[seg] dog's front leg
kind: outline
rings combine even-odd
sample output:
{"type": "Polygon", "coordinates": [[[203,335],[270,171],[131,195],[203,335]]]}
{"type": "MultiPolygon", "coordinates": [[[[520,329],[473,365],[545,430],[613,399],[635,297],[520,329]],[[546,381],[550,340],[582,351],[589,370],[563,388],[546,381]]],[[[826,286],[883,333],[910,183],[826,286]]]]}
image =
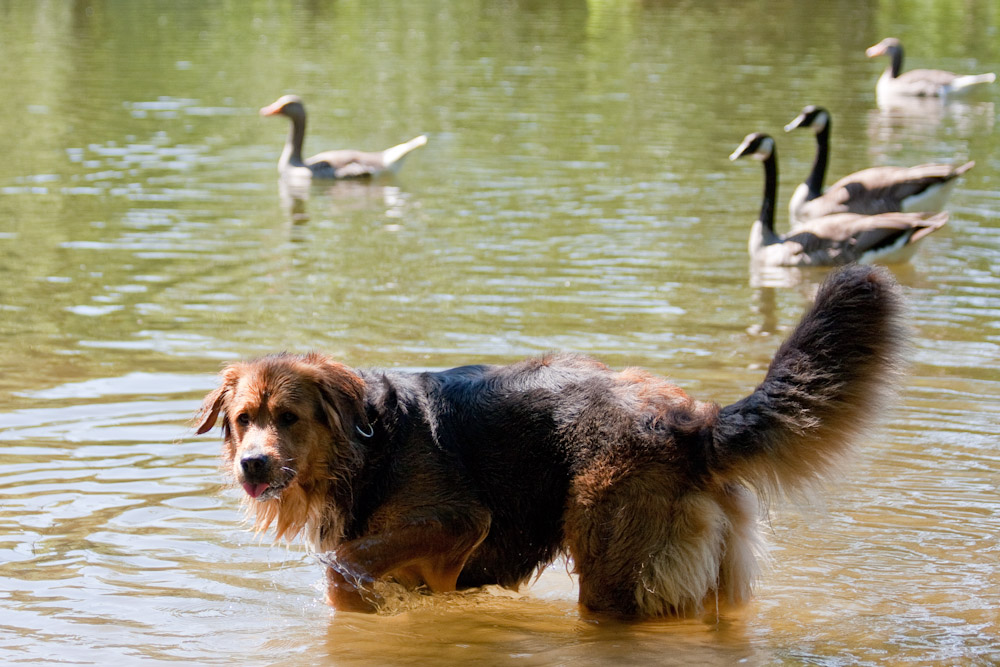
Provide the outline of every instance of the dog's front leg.
{"type": "Polygon", "coordinates": [[[380,596],[371,588],[375,580],[367,576],[363,582],[360,577],[348,575],[343,569],[332,566],[327,566],[327,592],[326,603],[337,610],[371,613],[377,611],[381,600],[380,596]]]}
{"type": "Polygon", "coordinates": [[[410,588],[426,585],[432,592],[443,592],[455,590],[458,577],[468,558],[485,537],[489,529],[489,520],[485,517],[479,520],[463,521],[461,525],[446,525],[440,520],[428,519],[385,528],[377,533],[343,543],[334,551],[320,558],[328,567],[328,602],[336,609],[355,611],[376,611],[380,601],[372,586],[380,579],[392,579],[410,588]]]}

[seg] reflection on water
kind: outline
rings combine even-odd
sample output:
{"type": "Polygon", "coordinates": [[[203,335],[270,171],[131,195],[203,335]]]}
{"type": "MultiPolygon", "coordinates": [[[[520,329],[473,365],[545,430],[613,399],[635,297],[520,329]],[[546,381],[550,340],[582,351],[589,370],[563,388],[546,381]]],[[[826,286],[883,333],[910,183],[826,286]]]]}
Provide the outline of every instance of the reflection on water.
{"type": "Polygon", "coordinates": [[[777,0],[762,23],[759,4],[573,2],[231,4],[182,1],[168,5],[14,3],[5,8],[0,67],[11,112],[0,124],[0,213],[0,466],[0,662],[234,664],[452,663],[601,664],[986,664],[1000,661],[1000,504],[1000,370],[1000,197],[997,193],[996,91],[985,88],[958,102],[878,109],[873,90],[882,66],[865,61],[863,49],[889,33],[921,44],[919,66],[992,71],[1000,65],[995,12],[984,2],[880,6],[862,1],[821,5],[777,0]],[[730,402],[758,383],[776,346],[810,301],[825,272],[801,269],[754,272],[745,245],[760,202],[760,173],[731,168],[728,152],[748,131],[769,131],[780,144],[784,194],[808,173],[815,147],[777,131],[806,104],[822,104],[836,119],[829,179],[877,164],[978,161],[950,196],[950,224],[927,241],[909,266],[893,267],[910,299],[915,336],[910,379],[898,406],[816,507],[774,506],[770,523],[773,563],[747,608],[701,619],[622,625],[581,615],[565,561],[547,568],[529,589],[411,597],[395,615],[334,614],[322,603],[322,568],[298,546],[273,546],[243,525],[237,492],[221,487],[216,437],[194,437],[186,426],[223,360],[281,350],[324,349],[351,364],[435,369],[474,361],[503,362],[554,349],[570,349],[664,373],[696,397],[730,402]],[[316,145],[388,145],[396,136],[432,135],[397,178],[281,189],[274,167],[281,146],[256,109],[292,87],[309,100],[316,145]]]}
{"type": "MultiPolygon", "coordinates": [[[[993,102],[979,102],[973,103],[935,98],[900,97],[880,101],[879,106],[868,111],[868,135],[871,142],[870,157],[882,164],[897,155],[902,147],[940,143],[942,151],[946,151],[949,143],[947,137],[940,137],[940,129],[944,123],[959,137],[990,135],[994,129],[996,115],[993,102]]],[[[986,157],[977,150],[971,157],[986,157]]],[[[966,158],[961,155],[956,155],[955,162],[966,158]]]]}
{"type": "Polygon", "coordinates": [[[384,217],[386,228],[393,232],[412,214],[408,211],[411,195],[401,188],[395,175],[380,176],[374,180],[344,180],[340,181],[295,183],[284,179],[278,179],[278,191],[281,204],[293,226],[306,223],[317,213],[310,213],[311,209],[335,219],[350,216],[359,212],[379,210],[384,217]]]}

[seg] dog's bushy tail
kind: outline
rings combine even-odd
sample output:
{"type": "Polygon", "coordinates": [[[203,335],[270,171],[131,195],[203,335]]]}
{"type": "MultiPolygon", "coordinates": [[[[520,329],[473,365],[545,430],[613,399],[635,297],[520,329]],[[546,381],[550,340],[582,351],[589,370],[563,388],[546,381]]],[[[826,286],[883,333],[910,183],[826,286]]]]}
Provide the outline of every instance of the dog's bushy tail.
{"type": "Polygon", "coordinates": [[[718,476],[741,479],[767,494],[802,492],[838,463],[860,433],[871,426],[895,393],[907,340],[902,295],[890,272],[882,267],[850,266],[831,275],[821,287],[812,308],[778,350],[762,383],[749,396],[719,411],[707,455],[708,468],[718,476]]]}

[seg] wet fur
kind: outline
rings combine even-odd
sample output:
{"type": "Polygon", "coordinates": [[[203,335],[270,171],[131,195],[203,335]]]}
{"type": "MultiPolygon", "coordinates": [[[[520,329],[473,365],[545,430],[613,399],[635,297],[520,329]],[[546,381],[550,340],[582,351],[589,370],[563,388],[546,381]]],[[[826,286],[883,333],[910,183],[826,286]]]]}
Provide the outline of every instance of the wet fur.
{"type": "Polygon", "coordinates": [[[253,483],[271,485],[258,499],[246,499],[259,531],[274,526],[278,537],[302,536],[327,565],[329,602],[337,608],[371,611],[380,605],[375,584],[386,579],[437,592],[491,584],[516,588],[559,554],[569,553],[579,576],[581,604],[590,610],[634,618],[698,613],[706,603],[739,603],[750,597],[762,548],[758,528],[762,502],[776,494],[805,491],[833,469],[859,434],[873,422],[893,390],[904,336],[899,291],[886,269],[853,266],[832,275],[818,293],[816,303],[777,352],[763,382],[747,397],[727,407],[694,400],[666,380],[635,368],[617,372],[587,357],[557,353],[507,366],[472,366],[426,373],[350,369],[321,355],[277,355],[226,367],[219,387],[207,396],[198,419],[199,434],[222,420],[224,466],[238,484],[249,483],[243,459],[265,457],[267,469],[252,468],[253,483]]]}

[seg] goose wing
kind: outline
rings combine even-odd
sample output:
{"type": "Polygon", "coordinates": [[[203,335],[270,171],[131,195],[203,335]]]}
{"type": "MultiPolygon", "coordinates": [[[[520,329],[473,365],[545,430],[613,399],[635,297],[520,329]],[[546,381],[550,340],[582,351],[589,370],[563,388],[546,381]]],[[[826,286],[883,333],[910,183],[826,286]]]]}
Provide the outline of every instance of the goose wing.
{"type": "Polygon", "coordinates": [[[923,96],[932,97],[941,95],[942,89],[949,86],[954,82],[958,75],[952,72],[934,69],[916,69],[903,72],[893,80],[892,89],[896,91],[905,91],[905,94],[912,96],[923,96]]]}
{"type": "Polygon", "coordinates": [[[798,213],[799,219],[810,219],[832,214],[847,212],[868,215],[902,211],[907,199],[918,197],[953,180],[973,167],[975,163],[971,161],[957,168],[952,165],[928,163],[911,167],[896,167],[892,166],[874,167],[845,176],[830,186],[823,195],[802,205],[798,213]]]}
{"type": "Polygon", "coordinates": [[[861,215],[849,213],[826,216],[805,223],[784,239],[784,244],[794,244],[801,256],[801,264],[839,265],[857,261],[864,261],[868,256],[916,242],[945,224],[948,218],[948,213],[931,214],[894,212],[875,215],[861,215]]]}
{"type": "Polygon", "coordinates": [[[333,150],[320,153],[308,159],[306,163],[316,176],[331,178],[356,178],[374,175],[385,168],[381,153],[372,153],[353,150],[333,150]]]}

